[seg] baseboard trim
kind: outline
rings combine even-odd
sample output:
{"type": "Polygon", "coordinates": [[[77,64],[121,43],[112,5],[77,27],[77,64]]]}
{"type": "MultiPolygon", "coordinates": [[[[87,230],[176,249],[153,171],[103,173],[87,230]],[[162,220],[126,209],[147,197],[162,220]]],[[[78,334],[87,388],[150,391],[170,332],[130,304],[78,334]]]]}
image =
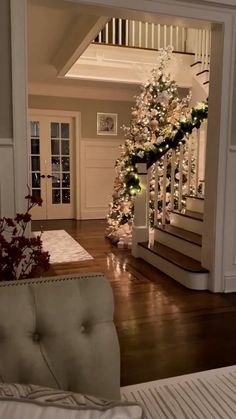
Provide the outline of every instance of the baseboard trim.
{"type": "Polygon", "coordinates": [[[236,273],[234,272],[230,273],[228,273],[224,275],[224,288],[223,292],[228,293],[232,292],[236,292],[236,273]]]}
{"type": "Polygon", "coordinates": [[[102,211],[96,210],[98,211],[81,211],[81,215],[80,218],[81,220],[98,219],[106,219],[107,215],[107,210],[100,210],[102,211]]]}

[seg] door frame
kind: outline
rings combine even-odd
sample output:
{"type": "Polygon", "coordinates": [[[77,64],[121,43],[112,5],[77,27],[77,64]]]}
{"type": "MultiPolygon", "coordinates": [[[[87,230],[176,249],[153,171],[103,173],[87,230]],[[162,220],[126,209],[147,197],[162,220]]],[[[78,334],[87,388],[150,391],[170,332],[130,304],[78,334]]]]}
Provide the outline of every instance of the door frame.
{"type": "MultiPolygon", "coordinates": [[[[205,257],[211,272],[209,289],[215,292],[227,291],[227,281],[231,282],[231,291],[236,291],[236,260],[226,263],[227,251],[229,251],[229,241],[225,233],[227,229],[227,222],[232,223],[235,229],[235,219],[227,220],[226,213],[230,213],[226,199],[226,189],[228,179],[230,152],[235,155],[236,146],[231,145],[231,133],[233,114],[233,108],[232,101],[233,97],[234,73],[236,67],[235,58],[236,24],[236,9],[223,7],[225,3],[221,0],[221,4],[204,4],[199,0],[194,2],[170,0],[120,0],[118,7],[117,0],[66,0],[85,5],[102,6],[103,14],[109,16],[116,13],[120,16],[124,15],[128,18],[160,14],[185,18],[205,20],[212,22],[219,27],[219,38],[222,48],[218,57],[219,68],[214,68],[210,76],[213,81],[210,85],[210,104],[208,137],[213,141],[208,141],[207,159],[213,163],[207,170],[209,197],[206,197],[207,211],[206,218],[210,222],[205,224],[207,230],[203,244],[205,257]]],[[[16,194],[25,189],[25,170],[21,171],[23,164],[27,162],[26,155],[25,138],[23,134],[27,132],[26,114],[27,110],[27,102],[25,98],[27,93],[27,60],[26,11],[27,5],[26,0],[11,0],[12,61],[14,126],[14,137],[18,136],[18,145],[16,141],[16,159],[15,176],[16,194]]],[[[232,187],[236,200],[236,192],[231,180],[232,187]]],[[[236,230],[233,238],[235,245],[236,235],[236,230]]]]}
{"type": "MultiPolygon", "coordinates": [[[[31,115],[48,116],[48,117],[52,116],[59,117],[67,117],[71,118],[74,122],[74,154],[75,152],[73,165],[75,171],[74,175],[75,182],[74,189],[75,215],[75,219],[81,219],[81,175],[80,152],[81,127],[81,113],[79,112],[46,109],[28,108],[28,122],[31,115]]],[[[29,154],[29,148],[28,151],[29,154]]]]}

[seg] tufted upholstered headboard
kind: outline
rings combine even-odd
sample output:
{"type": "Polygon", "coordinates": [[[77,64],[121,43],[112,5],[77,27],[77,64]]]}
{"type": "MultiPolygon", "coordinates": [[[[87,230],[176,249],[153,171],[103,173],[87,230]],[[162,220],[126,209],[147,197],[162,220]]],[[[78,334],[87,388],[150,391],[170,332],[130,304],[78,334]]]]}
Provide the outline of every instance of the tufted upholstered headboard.
{"type": "Polygon", "coordinates": [[[80,276],[71,275],[46,278],[0,283],[0,377],[2,381],[16,383],[28,383],[95,395],[110,399],[119,399],[120,371],[119,346],[116,332],[113,322],[113,298],[109,281],[101,274],[89,274],[80,276]]]}

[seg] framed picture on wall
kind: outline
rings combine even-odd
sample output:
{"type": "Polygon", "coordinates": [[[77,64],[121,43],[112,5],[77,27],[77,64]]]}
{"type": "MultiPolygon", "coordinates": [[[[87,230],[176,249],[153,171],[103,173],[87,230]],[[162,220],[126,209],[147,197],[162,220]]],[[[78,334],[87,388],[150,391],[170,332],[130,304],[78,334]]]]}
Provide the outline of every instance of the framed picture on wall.
{"type": "Polygon", "coordinates": [[[97,135],[117,135],[117,119],[118,115],[114,113],[97,113],[97,135]]]}

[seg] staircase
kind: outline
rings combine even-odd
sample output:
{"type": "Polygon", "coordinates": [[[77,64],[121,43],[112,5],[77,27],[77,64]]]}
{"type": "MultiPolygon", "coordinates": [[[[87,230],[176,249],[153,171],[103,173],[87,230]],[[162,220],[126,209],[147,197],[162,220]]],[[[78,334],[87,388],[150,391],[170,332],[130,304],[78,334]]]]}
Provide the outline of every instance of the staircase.
{"type": "Polygon", "coordinates": [[[154,227],[154,241],[151,243],[150,241],[138,243],[138,256],[145,260],[183,285],[191,289],[198,290],[206,290],[208,287],[208,271],[201,266],[202,237],[203,223],[204,199],[196,196],[187,196],[186,201],[186,208],[183,212],[171,211],[170,218],[170,224],[160,225],[154,227]]]}
{"type": "MultiPolygon", "coordinates": [[[[149,238],[149,199],[151,174],[140,167],[140,177],[143,183],[142,194],[136,197],[132,244],[132,252],[133,256],[142,258],[186,287],[196,290],[208,290],[208,271],[201,266],[203,226],[204,198],[199,196],[204,176],[204,169],[201,162],[205,160],[206,125],[204,129],[196,130],[188,142],[188,162],[183,156],[183,146],[180,145],[179,154],[172,150],[171,169],[169,167],[166,154],[163,160],[162,181],[162,188],[157,187],[161,172],[156,165],[155,176],[154,222],[157,223],[154,228],[154,240],[149,238]],[[184,187],[182,180],[177,181],[175,175],[177,161],[179,165],[179,179],[188,178],[184,187]],[[158,214],[160,198],[160,188],[162,192],[162,215],[158,214]],[[167,189],[168,181],[171,191],[167,189]],[[167,195],[171,196],[168,203],[167,195]],[[192,177],[192,168],[195,174],[192,177]]],[[[175,79],[178,85],[192,90],[192,105],[207,98],[209,90],[210,44],[211,35],[209,30],[179,27],[113,18],[106,25],[97,36],[90,48],[94,48],[94,56],[88,57],[87,65],[99,57],[99,66],[104,65],[109,73],[108,78],[113,74],[113,81],[118,81],[140,82],[139,77],[146,79],[145,70],[149,74],[154,65],[151,60],[155,58],[154,51],[172,45],[176,54],[175,59],[180,75],[176,74],[175,79]],[[117,74],[111,72],[119,66],[119,80],[117,74]]],[[[118,246],[123,247],[123,243],[119,241],[118,246]]],[[[98,66],[96,74],[100,71],[98,66]]]]}

